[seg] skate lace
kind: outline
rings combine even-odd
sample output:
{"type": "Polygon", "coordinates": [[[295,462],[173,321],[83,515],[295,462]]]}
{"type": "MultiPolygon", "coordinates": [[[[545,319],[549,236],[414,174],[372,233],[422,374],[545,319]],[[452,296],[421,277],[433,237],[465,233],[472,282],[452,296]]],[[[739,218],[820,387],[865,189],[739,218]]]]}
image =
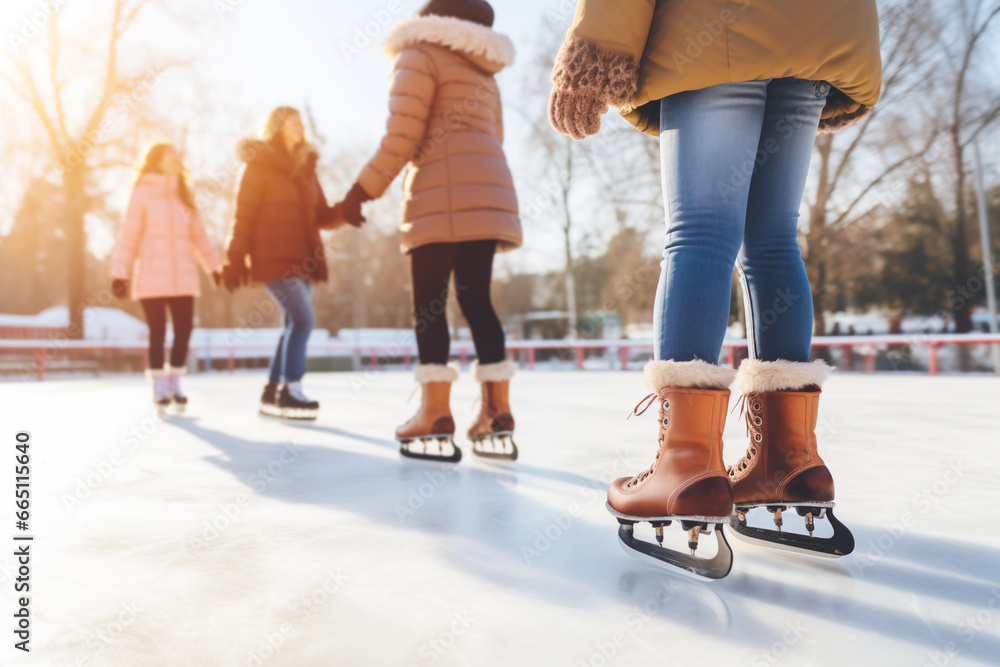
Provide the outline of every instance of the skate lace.
{"type": "MultiPolygon", "coordinates": [[[[745,420],[746,433],[750,442],[746,454],[739,461],[728,468],[728,473],[731,478],[739,472],[745,471],[758,453],[757,445],[762,441],[762,435],[758,429],[763,423],[762,417],[755,413],[760,411],[762,403],[758,396],[743,394],[738,404],[740,409],[740,417],[745,420]]],[[[735,404],[733,410],[737,409],[735,404]]]]}
{"type": "MultiPolygon", "coordinates": [[[[656,469],[662,448],[663,438],[661,433],[658,442],[658,446],[653,463],[648,469],[635,476],[626,486],[632,487],[641,482],[651,475],[656,469]]],[[[652,393],[640,400],[640,401],[630,413],[627,419],[629,419],[633,416],[640,416],[646,412],[659,397],[657,393],[652,393]]]]}

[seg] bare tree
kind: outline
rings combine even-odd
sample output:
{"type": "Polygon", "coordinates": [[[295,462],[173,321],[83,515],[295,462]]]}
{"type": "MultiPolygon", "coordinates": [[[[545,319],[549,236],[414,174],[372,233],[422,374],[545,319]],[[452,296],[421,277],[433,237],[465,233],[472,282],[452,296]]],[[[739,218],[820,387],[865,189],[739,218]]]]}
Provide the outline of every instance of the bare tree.
{"type": "Polygon", "coordinates": [[[103,35],[88,32],[89,40],[101,39],[102,51],[99,76],[74,78],[70,69],[79,68],[79,58],[89,50],[89,44],[67,56],[66,51],[73,47],[69,29],[63,29],[62,9],[53,8],[43,32],[14,53],[4,53],[6,60],[0,76],[24,102],[41,128],[46,146],[53,159],[53,177],[59,181],[63,192],[68,271],[67,292],[70,315],[69,337],[83,338],[83,311],[85,304],[87,243],[84,220],[87,213],[100,208],[101,203],[91,190],[104,170],[129,164],[133,157],[139,114],[135,113],[145,99],[158,85],[168,68],[184,63],[160,61],[157,67],[128,64],[125,56],[127,39],[142,15],[156,9],[164,19],[180,20],[174,7],[161,0],[110,0],[97,8],[88,6],[89,17],[107,16],[106,31],[103,35]]]}
{"type": "MultiPolygon", "coordinates": [[[[954,220],[951,231],[951,244],[953,256],[953,276],[956,287],[962,286],[969,280],[970,262],[967,207],[969,199],[966,155],[971,145],[982,132],[1000,116],[1000,91],[990,87],[988,80],[992,75],[994,62],[986,66],[991,76],[977,77],[976,85],[971,85],[970,78],[978,71],[985,71],[983,65],[977,62],[977,54],[984,53],[983,43],[1000,11],[1000,2],[981,0],[959,0],[948,8],[949,15],[955,16],[953,21],[954,43],[942,40],[940,47],[947,63],[947,77],[943,83],[948,103],[946,107],[947,128],[952,160],[951,170],[954,175],[954,220]]],[[[955,309],[956,331],[962,333],[972,330],[971,304],[963,299],[963,305],[955,309]]]]}
{"type": "Polygon", "coordinates": [[[881,102],[854,130],[840,134],[821,134],[816,141],[815,175],[811,198],[807,195],[809,218],[804,254],[814,302],[814,326],[818,335],[825,332],[825,312],[829,306],[827,293],[834,278],[829,273],[830,254],[836,246],[831,243],[832,235],[845,226],[858,221],[857,209],[873,196],[883,199],[892,193],[889,182],[903,169],[928,151],[937,133],[932,123],[924,119],[906,119],[913,111],[901,102],[909,101],[924,86],[927,65],[926,48],[932,23],[927,20],[929,1],[911,0],[884,13],[881,22],[883,58],[883,80],[881,102]],[[927,139],[915,145],[911,138],[915,134],[927,139]]]}

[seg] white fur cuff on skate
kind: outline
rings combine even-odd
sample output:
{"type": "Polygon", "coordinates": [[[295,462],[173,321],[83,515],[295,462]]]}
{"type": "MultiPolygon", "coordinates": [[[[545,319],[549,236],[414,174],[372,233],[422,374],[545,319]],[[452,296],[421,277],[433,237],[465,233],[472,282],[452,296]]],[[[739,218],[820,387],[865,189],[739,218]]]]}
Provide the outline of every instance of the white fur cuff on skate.
{"type": "Polygon", "coordinates": [[[442,382],[447,382],[452,383],[458,380],[460,372],[459,367],[454,364],[442,365],[444,364],[422,364],[417,366],[415,373],[415,377],[418,383],[422,384],[442,382]]]}
{"type": "Polygon", "coordinates": [[[680,362],[668,360],[666,361],[651,361],[647,363],[644,370],[646,386],[650,389],[657,392],[669,387],[675,388],[725,389],[731,385],[736,375],[735,370],[699,360],[680,362]]]}
{"type": "Polygon", "coordinates": [[[742,394],[755,394],[779,391],[796,391],[811,386],[821,387],[826,379],[834,369],[819,360],[812,362],[793,362],[784,360],[772,361],[745,359],[739,367],[737,386],[742,394]]]}
{"type": "Polygon", "coordinates": [[[161,378],[169,376],[169,371],[166,369],[152,369],[150,368],[145,370],[145,377],[150,379],[155,378],[161,378]]]}
{"type": "Polygon", "coordinates": [[[504,361],[496,363],[481,365],[477,360],[472,363],[471,372],[474,379],[477,383],[490,382],[499,382],[511,380],[515,373],[515,365],[509,361],[504,361]]]}
{"type": "Polygon", "coordinates": [[[169,372],[171,375],[178,376],[187,375],[187,367],[171,367],[169,368],[169,372]]]}

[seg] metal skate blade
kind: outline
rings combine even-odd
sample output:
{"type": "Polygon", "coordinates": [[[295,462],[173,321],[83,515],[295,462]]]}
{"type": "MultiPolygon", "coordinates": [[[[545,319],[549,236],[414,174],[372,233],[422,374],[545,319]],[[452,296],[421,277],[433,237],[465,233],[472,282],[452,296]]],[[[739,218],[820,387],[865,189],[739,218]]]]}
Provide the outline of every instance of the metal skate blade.
{"type": "MultiPolygon", "coordinates": [[[[734,514],[728,521],[735,535],[739,540],[758,546],[785,551],[790,553],[831,558],[837,558],[850,554],[856,545],[851,531],[833,515],[832,503],[795,504],[781,503],[790,507],[796,506],[826,507],[826,518],[833,529],[833,536],[828,538],[819,538],[801,534],[764,529],[740,524],[738,517],[734,514]]],[[[747,511],[751,508],[740,506],[740,510],[747,511]]]]}
{"type": "Polygon", "coordinates": [[[518,459],[519,451],[512,437],[512,432],[504,432],[481,438],[477,438],[471,439],[471,450],[474,455],[478,457],[496,460],[516,461],[518,459]],[[484,448],[486,441],[494,438],[501,440],[501,444],[504,445],[504,451],[497,451],[484,448]],[[510,451],[506,451],[505,440],[509,443],[510,451]]]}
{"type": "Polygon", "coordinates": [[[420,438],[395,438],[400,444],[399,454],[405,457],[413,459],[447,463],[458,463],[462,457],[462,449],[456,444],[451,435],[432,436],[434,435],[420,438]],[[428,452],[415,451],[408,448],[415,443],[421,443],[426,440],[428,444],[440,442],[442,440],[448,441],[454,451],[449,455],[439,455],[428,452]]]}
{"type": "Polygon", "coordinates": [[[299,421],[309,421],[317,419],[318,415],[318,411],[302,409],[286,408],[280,410],[280,416],[285,419],[299,421]]]}
{"type": "Polygon", "coordinates": [[[711,558],[702,558],[682,553],[634,538],[623,524],[619,526],[618,535],[619,544],[628,555],[639,562],[656,567],[658,570],[702,582],[718,580],[727,576],[731,570],[733,562],[733,553],[723,533],[723,524],[719,523],[714,528],[717,544],[717,554],[711,558]]]}

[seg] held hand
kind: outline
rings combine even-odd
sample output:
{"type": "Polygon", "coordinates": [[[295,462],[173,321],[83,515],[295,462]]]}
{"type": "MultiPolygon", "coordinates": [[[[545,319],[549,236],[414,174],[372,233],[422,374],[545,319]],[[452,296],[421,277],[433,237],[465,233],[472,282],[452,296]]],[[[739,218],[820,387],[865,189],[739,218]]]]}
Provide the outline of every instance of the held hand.
{"type": "Polygon", "coordinates": [[[343,215],[343,204],[339,203],[328,209],[319,226],[322,230],[335,230],[344,226],[347,222],[343,215]]]}
{"type": "Polygon", "coordinates": [[[233,292],[247,282],[247,270],[245,265],[240,265],[227,263],[223,265],[221,278],[225,287],[229,292],[233,292]]]}
{"type": "Polygon", "coordinates": [[[341,204],[343,217],[350,224],[358,228],[367,221],[363,215],[361,208],[364,203],[372,199],[359,183],[355,183],[347,194],[344,200],[341,204]]]}
{"type": "Polygon", "coordinates": [[[119,299],[125,299],[128,292],[129,281],[126,279],[118,278],[114,278],[111,283],[111,290],[113,295],[119,299]]]}

